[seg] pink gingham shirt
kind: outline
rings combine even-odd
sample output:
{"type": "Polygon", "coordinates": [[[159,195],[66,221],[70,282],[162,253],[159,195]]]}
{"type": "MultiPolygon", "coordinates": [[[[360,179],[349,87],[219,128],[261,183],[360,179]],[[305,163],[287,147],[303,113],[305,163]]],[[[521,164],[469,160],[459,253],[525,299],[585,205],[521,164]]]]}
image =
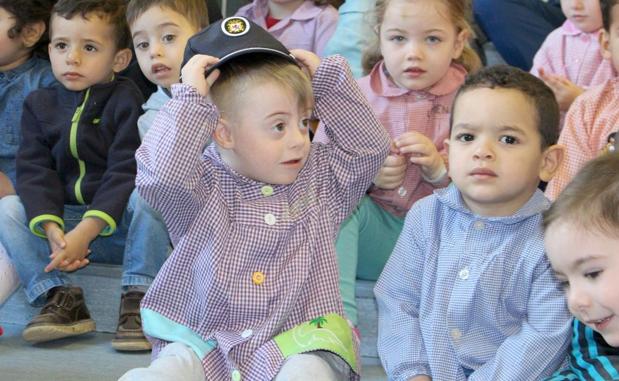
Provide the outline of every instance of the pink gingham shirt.
{"type": "Polygon", "coordinates": [[[237,11],[236,15],[245,17],[254,22],[268,31],[289,49],[302,49],[312,51],[321,57],[325,46],[333,34],[337,25],[338,17],[338,11],[331,5],[316,6],[313,1],[307,0],[302,3],[290,16],[281,20],[270,28],[266,27],[266,17],[269,13],[268,4],[268,0],[254,0],[253,2],[242,7],[237,11]]]}
{"type": "Polygon", "coordinates": [[[610,61],[602,58],[598,36],[601,31],[586,33],[577,28],[571,21],[566,20],[563,25],[550,33],[534,57],[531,73],[539,77],[539,68],[543,69],[548,73],[564,76],[579,87],[586,88],[602,84],[616,75],[610,61]]]}
{"type": "Polygon", "coordinates": [[[555,200],[561,192],[587,162],[597,157],[606,146],[608,137],[612,133],[616,131],[619,124],[619,112],[617,108],[619,104],[619,78],[614,78],[603,85],[590,89],[577,98],[567,113],[566,122],[559,139],[558,143],[567,147],[566,157],[555,176],[549,183],[546,190],[546,195],[550,200],[555,200]]]}
{"type": "MultiPolygon", "coordinates": [[[[216,340],[218,346],[201,359],[207,380],[227,380],[235,369],[247,380],[271,380],[282,366],[283,357],[273,337],[315,317],[332,313],[343,314],[334,242],[341,221],[349,215],[366,190],[389,151],[389,140],[355,82],[342,56],[334,56],[323,59],[314,77],[315,113],[325,124],[331,144],[313,144],[308,159],[295,182],[289,185],[269,185],[241,176],[224,163],[213,144],[203,151],[219,120],[218,110],[187,85],[173,85],[173,98],[161,109],[153,126],[135,155],[138,163],[137,189],[149,204],[162,213],[174,244],[175,249],[160,271],[142,302],[142,309],[147,308],[197,333],[204,340],[216,340]],[[264,282],[258,285],[252,282],[252,273],[262,271],[264,282]],[[250,328],[254,335],[242,335],[250,328]],[[264,193],[265,186],[273,191],[264,193]]],[[[154,343],[154,356],[167,343],[150,336],[154,343]]],[[[353,340],[356,353],[358,358],[358,343],[353,340]]],[[[351,372],[351,379],[358,379],[358,374],[351,372]]]]}
{"type": "MultiPolygon", "coordinates": [[[[461,65],[453,64],[443,78],[429,89],[422,91],[414,91],[398,87],[386,74],[382,60],[373,69],[369,75],[358,80],[359,85],[372,107],[379,120],[393,140],[408,131],[415,131],[423,134],[433,141],[439,152],[446,157],[444,142],[449,136],[449,120],[453,98],[465,79],[466,71],[461,65]]],[[[368,193],[372,200],[389,212],[403,218],[414,202],[432,193],[435,188],[447,186],[449,180],[446,175],[443,181],[434,184],[426,181],[423,177],[420,166],[408,162],[405,178],[401,186],[393,190],[381,189],[373,185],[368,193]]],[[[319,130],[315,138],[318,141],[326,141],[324,134],[319,130]]]]}

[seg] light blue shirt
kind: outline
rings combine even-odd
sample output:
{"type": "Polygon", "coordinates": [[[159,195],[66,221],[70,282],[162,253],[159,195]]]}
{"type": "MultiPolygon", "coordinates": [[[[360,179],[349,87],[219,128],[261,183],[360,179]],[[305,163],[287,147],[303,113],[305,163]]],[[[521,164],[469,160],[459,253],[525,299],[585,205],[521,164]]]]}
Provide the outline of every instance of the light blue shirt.
{"type": "Polygon", "coordinates": [[[565,298],[545,256],[542,237],[541,214],[550,204],[539,189],[520,210],[508,217],[481,217],[474,214],[465,206],[457,188],[453,184],[417,202],[407,214],[405,225],[394,250],[375,288],[379,311],[378,352],[390,380],[406,380],[414,375],[425,374],[438,381],[477,380],[537,380],[556,371],[566,358],[570,335],[571,318],[566,306],[565,298]]]}
{"type": "Polygon", "coordinates": [[[36,89],[58,84],[53,75],[49,61],[38,57],[33,57],[15,69],[0,73],[0,171],[6,174],[14,184],[16,183],[15,162],[16,155],[21,139],[21,119],[24,101],[28,94],[36,89]]]}
{"type": "Polygon", "coordinates": [[[339,15],[337,27],[332,37],[327,43],[323,52],[323,56],[327,56],[337,54],[344,56],[348,62],[355,78],[363,77],[362,60],[363,50],[369,45],[372,38],[377,38],[376,33],[372,28],[369,16],[375,5],[375,0],[347,0],[338,8],[339,15]]]}
{"type": "Polygon", "coordinates": [[[157,114],[164,104],[171,99],[169,92],[158,85],[157,91],[151,94],[147,101],[142,106],[144,113],[139,118],[137,122],[140,139],[142,140],[147,132],[153,124],[154,121],[157,114]]]}

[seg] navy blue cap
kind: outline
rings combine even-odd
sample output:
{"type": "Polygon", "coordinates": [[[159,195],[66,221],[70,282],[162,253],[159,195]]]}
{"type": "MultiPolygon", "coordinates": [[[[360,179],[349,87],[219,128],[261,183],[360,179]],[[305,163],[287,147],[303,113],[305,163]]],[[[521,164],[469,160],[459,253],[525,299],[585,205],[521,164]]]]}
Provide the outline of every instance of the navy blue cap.
{"type": "Polygon", "coordinates": [[[216,22],[208,26],[188,40],[184,54],[183,66],[193,56],[197,54],[204,54],[219,58],[221,60],[207,71],[207,75],[213,70],[232,59],[242,55],[255,53],[270,54],[289,59],[292,63],[299,64],[286,47],[268,32],[258,25],[243,17],[233,16],[216,22]]]}

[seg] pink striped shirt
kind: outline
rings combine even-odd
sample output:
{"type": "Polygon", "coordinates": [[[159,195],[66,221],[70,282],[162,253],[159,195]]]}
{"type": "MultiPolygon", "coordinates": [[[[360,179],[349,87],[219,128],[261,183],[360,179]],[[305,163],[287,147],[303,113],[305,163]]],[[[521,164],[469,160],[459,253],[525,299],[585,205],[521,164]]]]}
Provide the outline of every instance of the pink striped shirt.
{"type": "MultiPolygon", "coordinates": [[[[415,131],[423,134],[432,140],[441,154],[446,158],[446,151],[443,141],[449,137],[449,121],[452,103],[455,94],[464,81],[467,72],[462,66],[454,64],[450,68],[445,76],[431,88],[424,91],[413,91],[399,87],[389,78],[381,60],[373,69],[369,75],[358,80],[359,85],[372,107],[378,119],[388,132],[392,140],[409,131],[415,131]]],[[[368,193],[371,198],[384,209],[397,216],[403,217],[411,207],[414,202],[432,193],[435,188],[446,186],[448,180],[435,184],[424,181],[420,166],[409,163],[403,184],[394,190],[381,189],[373,185],[368,193]]],[[[324,134],[319,130],[314,140],[325,141],[324,134]]]]}
{"type": "Polygon", "coordinates": [[[581,168],[589,161],[597,157],[605,147],[610,134],[616,131],[619,124],[619,112],[617,108],[619,101],[619,78],[614,78],[603,85],[590,89],[576,99],[567,114],[566,122],[559,139],[559,143],[567,147],[566,157],[555,177],[550,181],[546,190],[546,194],[549,199],[555,200],[562,191],[581,168]]]}
{"type": "Polygon", "coordinates": [[[554,30],[546,39],[534,57],[531,73],[538,76],[540,67],[549,73],[563,76],[578,86],[585,88],[602,84],[616,75],[610,61],[603,58],[601,52],[598,37],[601,31],[586,33],[577,28],[571,21],[567,20],[562,26],[554,30]]]}
{"type": "Polygon", "coordinates": [[[333,34],[337,25],[338,17],[338,12],[333,6],[329,5],[319,6],[315,5],[313,1],[306,1],[296,9],[292,15],[281,20],[270,28],[266,28],[266,17],[269,13],[268,4],[268,0],[254,0],[253,2],[242,7],[237,11],[236,15],[245,17],[259,25],[268,31],[289,49],[302,49],[311,51],[321,56],[325,46],[333,34]]]}

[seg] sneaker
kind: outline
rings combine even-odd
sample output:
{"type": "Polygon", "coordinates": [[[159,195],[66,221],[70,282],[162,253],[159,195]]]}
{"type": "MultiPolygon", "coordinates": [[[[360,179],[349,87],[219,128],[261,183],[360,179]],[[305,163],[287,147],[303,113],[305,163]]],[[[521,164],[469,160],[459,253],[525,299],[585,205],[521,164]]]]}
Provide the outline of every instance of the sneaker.
{"type": "Polygon", "coordinates": [[[81,287],[73,287],[61,286],[54,288],[48,292],[47,301],[45,305],[38,314],[27,325],[22,334],[23,338],[27,341],[33,343],[44,342],[72,336],[81,335],[95,330],[95,322],[91,318],[85,302],[81,287]]]}
{"type": "Polygon", "coordinates": [[[146,351],[151,350],[151,344],[146,338],[142,330],[142,326],[140,312],[140,302],[144,295],[144,292],[136,291],[130,291],[122,294],[119,315],[119,321],[115,337],[112,341],[112,347],[119,351],[146,351]]]}

